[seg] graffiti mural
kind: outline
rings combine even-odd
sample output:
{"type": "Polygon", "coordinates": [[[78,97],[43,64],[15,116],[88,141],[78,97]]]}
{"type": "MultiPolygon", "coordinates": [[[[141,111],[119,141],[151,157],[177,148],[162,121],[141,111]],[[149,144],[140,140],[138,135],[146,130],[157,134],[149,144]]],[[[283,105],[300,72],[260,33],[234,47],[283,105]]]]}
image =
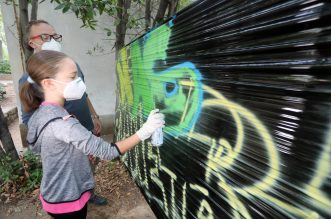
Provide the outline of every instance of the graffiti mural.
{"type": "Polygon", "coordinates": [[[221,0],[202,0],[194,3],[160,26],[138,38],[120,51],[116,68],[117,72],[119,96],[116,111],[116,136],[118,140],[135,133],[147,117],[150,110],[157,108],[166,115],[166,126],[164,130],[164,144],[160,147],[153,147],[148,139],[122,157],[131,174],[158,218],[331,218],[331,21],[331,2],[319,0],[265,0],[239,1],[221,0]]]}

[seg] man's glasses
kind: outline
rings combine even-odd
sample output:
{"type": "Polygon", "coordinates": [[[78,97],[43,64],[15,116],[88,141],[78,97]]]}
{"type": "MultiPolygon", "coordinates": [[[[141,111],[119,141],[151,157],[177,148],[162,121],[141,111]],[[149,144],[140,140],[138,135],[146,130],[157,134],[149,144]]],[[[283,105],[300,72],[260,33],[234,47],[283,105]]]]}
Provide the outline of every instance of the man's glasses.
{"type": "Polygon", "coordinates": [[[39,38],[44,42],[50,42],[51,40],[52,37],[55,41],[60,42],[62,41],[62,35],[58,34],[52,34],[54,35],[46,34],[42,34],[35,36],[30,38],[30,39],[34,39],[39,38]]]}

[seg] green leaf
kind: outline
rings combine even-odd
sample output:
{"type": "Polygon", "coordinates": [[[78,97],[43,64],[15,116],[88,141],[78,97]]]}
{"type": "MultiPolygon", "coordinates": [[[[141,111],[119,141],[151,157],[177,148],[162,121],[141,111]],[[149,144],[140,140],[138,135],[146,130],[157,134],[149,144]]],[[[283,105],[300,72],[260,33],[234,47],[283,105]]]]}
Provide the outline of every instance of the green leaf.
{"type": "Polygon", "coordinates": [[[93,18],[94,16],[94,14],[92,10],[89,10],[87,13],[87,17],[89,18],[93,18]]]}
{"type": "Polygon", "coordinates": [[[66,13],[70,8],[70,5],[68,5],[64,7],[62,11],[62,13],[66,13]]]}
{"type": "Polygon", "coordinates": [[[98,4],[98,8],[100,16],[104,11],[105,7],[105,4],[98,4]]]}
{"type": "Polygon", "coordinates": [[[61,4],[59,5],[54,9],[57,10],[61,9],[65,7],[65,4],[61,4]]]}

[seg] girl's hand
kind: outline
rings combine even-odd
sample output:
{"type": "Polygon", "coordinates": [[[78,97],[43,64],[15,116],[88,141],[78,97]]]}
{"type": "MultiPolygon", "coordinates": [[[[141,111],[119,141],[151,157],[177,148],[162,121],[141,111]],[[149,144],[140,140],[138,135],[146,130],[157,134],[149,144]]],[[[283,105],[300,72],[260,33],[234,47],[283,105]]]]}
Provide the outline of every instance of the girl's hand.
{"type": "Polygon", "coordinates": [[[142,141],[149,138],[153,133],[155,130],[161,127],[164,127],[165,122],[164,119],[164,115],[161,113],[159,113],[159,109],[156,109],[151,111],[146,122],[143,125],[136,133],[141,141],[142,141]]]}

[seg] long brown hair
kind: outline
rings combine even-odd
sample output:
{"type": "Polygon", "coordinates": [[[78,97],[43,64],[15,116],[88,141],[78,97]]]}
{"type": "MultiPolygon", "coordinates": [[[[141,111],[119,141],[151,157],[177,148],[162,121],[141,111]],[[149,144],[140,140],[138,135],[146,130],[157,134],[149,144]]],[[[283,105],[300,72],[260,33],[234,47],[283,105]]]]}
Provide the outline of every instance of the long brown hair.
{"type": "Polygon", "coordinates": [[[39,107],[44,98],[42,89],[41,84],[41,80],[49,78],[54,78],[57,73],[58,73],[59,69],[59,64],[65,59],[70,57],[61,52],[47,50],[43,50],[32,55],[27,62],[27,72],[29,76],[33,81],[33,83],[28,81],[24,82],[20,88],[20,92],[19,93],[21,102],[24,108],[24,111],[29,112],[33,111],[39,107]]]}

